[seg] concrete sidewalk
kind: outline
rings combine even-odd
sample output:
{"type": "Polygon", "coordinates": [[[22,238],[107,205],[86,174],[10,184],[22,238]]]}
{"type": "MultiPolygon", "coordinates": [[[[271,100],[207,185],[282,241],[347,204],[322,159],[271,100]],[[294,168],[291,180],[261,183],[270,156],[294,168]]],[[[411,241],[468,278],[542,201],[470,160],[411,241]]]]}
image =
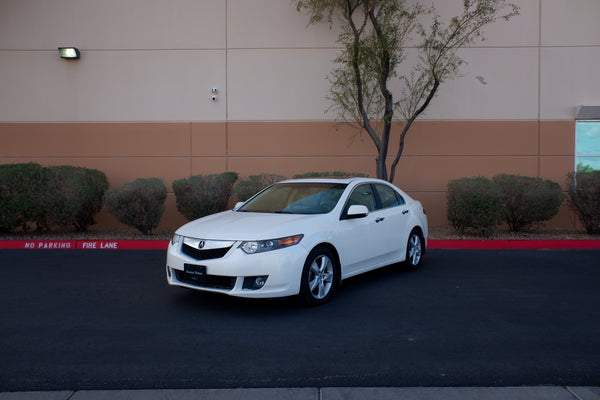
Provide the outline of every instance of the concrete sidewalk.
{"type": "Polygon", "coordinates": [[[600,387],[533,386],[535,387],[514,387],[410,388],[311,388],[237,389],[129,390],[30,392],[0,393],[0,400],[600,400],[600,387]]]}

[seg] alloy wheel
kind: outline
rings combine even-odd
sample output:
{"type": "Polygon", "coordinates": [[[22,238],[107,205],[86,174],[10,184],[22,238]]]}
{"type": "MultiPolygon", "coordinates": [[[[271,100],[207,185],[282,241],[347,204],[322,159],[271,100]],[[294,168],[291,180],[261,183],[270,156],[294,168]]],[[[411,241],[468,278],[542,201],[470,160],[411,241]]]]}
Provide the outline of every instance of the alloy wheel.
{"type": "Polygon", "coordinates": [[[330,258],[325,255],[320,255],[315,258],[311,264],[308,277],[309,288],[312,295],[315,299],[324,299],[330,291],[334,282],[334,267],[330,258]]]}
{"type": "Polygon", "coordinates": [[[407,258],[408,263],[415,268],[419,264],[422,254],[422,246],[420,236],[416,233],[412,233],[408,241],[407,258]]]}

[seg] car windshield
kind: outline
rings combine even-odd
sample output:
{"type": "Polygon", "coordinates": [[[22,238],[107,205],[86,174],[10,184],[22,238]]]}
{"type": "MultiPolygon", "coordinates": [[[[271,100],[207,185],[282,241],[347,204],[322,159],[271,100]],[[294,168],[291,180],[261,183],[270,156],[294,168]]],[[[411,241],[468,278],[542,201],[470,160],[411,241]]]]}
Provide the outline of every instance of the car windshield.
{"type": "Polygon", "coordinates": [[[328,213],[334,209],[347,185],[336,183],[322,183],[295,182],[291,183],[282,183],[273,185],[249,201],[236,211],[243,212],[281,213],[298,214],[323,214],[328,213]]]}

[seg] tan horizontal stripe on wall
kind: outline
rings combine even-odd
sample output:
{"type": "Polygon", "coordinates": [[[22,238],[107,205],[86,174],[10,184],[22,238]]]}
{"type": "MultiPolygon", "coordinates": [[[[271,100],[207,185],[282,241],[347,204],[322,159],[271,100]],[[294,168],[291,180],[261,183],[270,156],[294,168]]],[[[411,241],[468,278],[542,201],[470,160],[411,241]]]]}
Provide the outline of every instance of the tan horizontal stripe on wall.
{"type": "MultiPolygon", "coordinates": [[[[137,178],[158,177],[164,180],[170,191],[173,180],[197,174],[219,173],[228,170],[238,172],[241,177],[261,173],[274,173],[289,177],[296,174],[314,171],[334,171],[357,172],[375,176],[375,148],[368,137],[345,125],[323,121],[319,122],[246,122],[214,123],[191,122],[135,123],[0,123],[0,163],[37,162],[43,165],[67,164],[99,169],[106,173],[113,189],[137,178]]],[[[549,179],[563,184],[567,173],[574,168],[574,121],[418,121],[407,138],[404,156],[398,166],[395,184],[418,196],[430,212],[430,224],[445,225],[445,190],[449,179],[478,175],[491,176],[500,173],[512,173],[549,179]]],[[[170,198],[163,226],[178,225],[182,219],[174,209],[174,198],[170,198]]],[[[564,210],[549,226],[573,227],[573,217],[564,210]]],[[[400,124],[394,126],[394,135],[390,146],[389,163],[397,146],[400,124]]],[[[100,220],[107,224],[116,223],[109,217],[100,220]]]]}

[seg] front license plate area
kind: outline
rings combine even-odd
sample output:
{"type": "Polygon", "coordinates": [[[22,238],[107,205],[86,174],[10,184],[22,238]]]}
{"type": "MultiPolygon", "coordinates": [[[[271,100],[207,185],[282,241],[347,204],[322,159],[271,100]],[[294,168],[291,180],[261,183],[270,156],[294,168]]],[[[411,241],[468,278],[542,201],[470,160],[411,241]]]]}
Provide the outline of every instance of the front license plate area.
{"type": "Polygon", "coordinates": [[[188,264],[184,264],[184,280],[193,283],[200,284],[205,283],[206,279],[206,266],[188,264]]]}

